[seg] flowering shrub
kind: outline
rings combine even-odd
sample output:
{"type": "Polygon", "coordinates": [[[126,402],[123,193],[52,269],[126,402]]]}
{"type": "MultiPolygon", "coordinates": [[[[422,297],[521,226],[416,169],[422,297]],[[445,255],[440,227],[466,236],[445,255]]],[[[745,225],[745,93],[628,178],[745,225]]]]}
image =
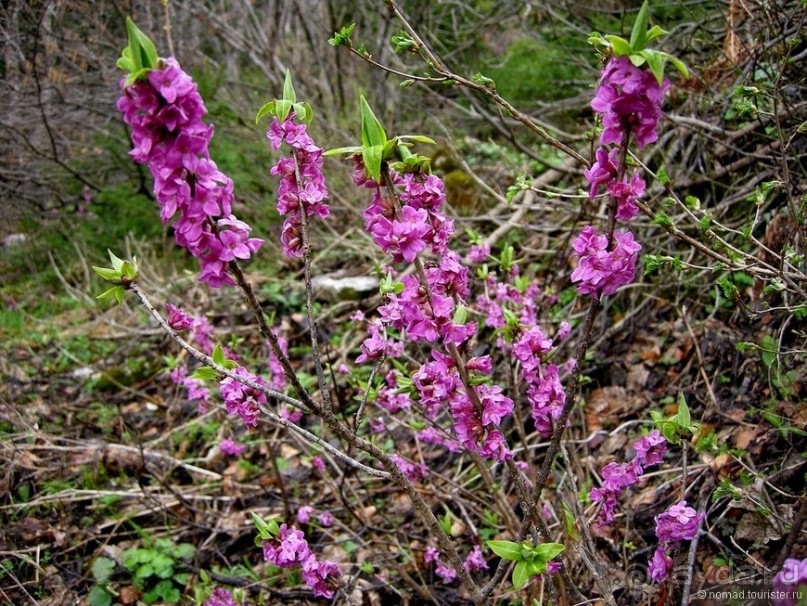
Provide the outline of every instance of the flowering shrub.
{"type": "MultiPolygon", "coordinates": [[[[266,134],[271,150],[283,153],[269,171],[278,181],[276,212],[284,218],[279,241],[284,254],[302,265],[310,339],[310,376],[292,362],[288,342],[267,318],[240,266],[262,246],[247,224],[232,215],[232,181],[218,171],[207,150],[213,129],[200,120],[206,111],[195,85],[174,60],[151,57],[148,45],[133,34],[128,55],[144,64],[131,66],[119,106],[132,130],[133,160],[150,166],[163,222],[173,221],[176,241],[202,261],[200,280],[212,286],[237,285],[254,315],[267,351],[264,374],[235,352],[218,345],[210,325],[169,304],[166,319],[151,304],[138,282],[135,263],[98,270],[116,289],[133,290],[157,322],[202,367],[192,375],[176,366],[170,377],[203,404],[213,400],[204,382],[216,382],[225,409],[253,430],[266,419],[312,444],[311,474],[320,478],[347,468],[377,483],[367,488],[403,493],[430,533],[413,557],[445,584],[462,583],[462,590],[475,604],[491,604],[505,574],[512,571],[512,586],[531,598],[538,584],[557,595],[567,591],[580,598],[567,566],[556,560],[569,546],[586,555],[585,564],[600,579],[597,591],[610,604],[613,598],[599,572],[589,528],[613,524],[621,496],[651,468],[663,464],[668,441],[676,445],[693,425],[684,409],[632,444],[636,455],[628,462],[607,464],[601,469],[602,483],[588,492],[599,511],[590,520],[580,506],[575,479],[568,488],[549,481],[556,461],[570,456],[563,451],[594,320],[603,300],[634,280],[641,244],[617,222],[629,223],[639,212],[648,186],[639,169],[629,174],[629,151],[634,142],[641,150],[657,141],[663,100],[670,83],[663,78],[663,60],[645,45],[660,34],[647,26],[647,7],[641,11],[631,42],[608,36],[609,53],[591,105],[602,125],[595,157],[584,169],[589,201],[607,195],[607,219],[604,226],[585,225],[571,241],[575,268],[564,273],[588,307],[573,357],[561,358],[562,343],[571,337],[573,325],[546,312],[558,295],[533,277],[533,268],[514,259],[515,247],[504,244],[499,251],[476,235],[465,261],[453,217],[446,209],[446,183],[430,171],[429,159],[411,151],[414,143],[431,143],[422,136],[389,136],[364,97],[361,101],[361,145],[323,152],[310,135],[311,107],[298,101],[287,73],[282,98],[267,103],[257,114],[271,119],[266,134]],[[352,329],[363,331],[346,357],[328,374],[329,355],[321,354],[311,291],[313,241],[309,221],[330,218],[323,157],[346,153],[352,164],[352,179],[363,199],[364,230],[375,247],[381,281],[377,309],[352,315],[352,329]],[[437,519],[428,486],[441,479],[436,459],[471,470],[470,488],[457,486],[458,503],[441,503],[446,517],[437,519]],[[473,547],[461,547],[451,518],[462,516],[473,547]],[[480,518],[490,521],[485,537],[474,521],[480,518]],[[462,500],[480,494],[469,514],[462,500]],[[332,399],[347,392],[354,401],[332,399]],[[413,449],[398,452],[397,447],[410,442],[413,449]]],[[[350,564],[320,559],[320,549],[290,522],[304,525],[310,537],[344,521],[326,508],[286,503],[285,519],[254,517],[266,563],[298,574],[316,598],[348,597],[358,573],[347,572],[350,564]]],[[[670,577],[679,542],[694,540],[706,516],[682,500],[655,516],[658,546],[648,565],[650,578],[659,583],[670,577]]],[[[219,445],[223,453],[238,457],[245,449],[228,438],[219,445]]],[[[352,28],[344,28],[331,42],[349,46],[352,28]]],[[[209,599],[228,603],[222,591],[209,599]]]]}

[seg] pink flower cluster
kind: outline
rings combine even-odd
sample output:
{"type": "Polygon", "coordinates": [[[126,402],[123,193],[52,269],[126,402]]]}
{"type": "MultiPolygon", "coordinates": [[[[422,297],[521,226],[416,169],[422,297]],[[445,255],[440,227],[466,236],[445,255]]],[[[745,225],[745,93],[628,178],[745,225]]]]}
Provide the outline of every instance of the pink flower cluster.
{"type": "Polygon", "coordinates": [[[613,233],[613,248],[609,250],[607,237],[603,234],[597,234],[593,226],[586,226],[573,243],[573,248],[580,258],[577,266],[571,276],[572,282],[577,282],[577,292],[590,295],[595,299],[614,294],[620,286],[630,283],[634,277],[638,251],[642,249],[641,245],[635,241],[631,231],[613,233]]]}
{"type": "MultiPolygon", "coordinates": [[[[626,56],[612,58],[602,73],[591,107],[602,115],[603,129],[594,164],[583,173],[590,184],[589,197],[594,199],[600,186],[605,186],[616,207],[616,218],[621,221],[629,221],[638,213],[637,200],[645,191],[646,183],[635,171],[629,180],[619,165],[619,148],[607,149],[611,144],[622,144],[624,133],[632,133],[641,149],[658,139],[657,129],[664,95],[670,84],[666,80],[660,86],[650,70],[637,68],[626,56]]],[[[572,275],[572,281],[578,283],[577,292],[597,298],[614,294],[619,286],[630,283],[634,279],[637,253],[642,247],[634,241],[632,232],[615,233],[611,244],[604,235],[597,235],[593,228],[588,225],[574,243],[575,252],[582,258],[572,275]]]]}
{"type": "MultiPolygon", "coordinates": [[[[469,451],[476,452],[483,457],[501,460],[513,458],[503,435],[498,428],[506,417],[513,412],[513,401],[502,393],[502,387],[495,385],[483,384],[473,388],[474,394],[470,395],[462,382],[454,359],[434,348],[431,353],[433,360],[424,363],[411,379],[419,397],[419,401],[427,418],[434,419],[447,404],[453,421],[454,431],[458,441],[469,451]]],[[[466,363],[467,372],[482,375],[491,374],[492,364],[489,355],[469,359],[466,363]]],[[[441,440],[439,433],[435,432],[428,437],[449,447],[452,443],[441,440]]]]}
{"type": "Polygon", "coordinates": [[[217,587],[213,591],[208,599],[203,604],[203,606],[239,606],[237,602],[235,602],[229,591],[221,587],[217,587]]]}
{"type": "Polygon", "coordinates": [[[651,579],[657,583],[661,583],[668,578],[672,570],[673,562],[669,550],[672,542],[687,541],[694,539],[697,534],[700,524],[704,517],[704,513],[699,513],[687,505],[686,501],[680,501],[672,506],[666,511],[656,516],[656,535],[659,540],[659,544],[649,565],[649,572],[651,579]]]}
{"type": "Polygon", "coordinates": [[[635,201],[645,192],[646,182],[639,176],[638,172],[634,172],[629,181],[625,176],[617,183],[617,160],[618,149],[614,148],[609,153],[604,146],[597,149],[595,162],[590,168],[585,170],[584,175],[591,185],[589,195],[591,199],[595,197],[600,186],[604,184],[612,198],[616,200],[617,206],[616,219],[625,222],[629,221],[639,212],[635,201]]]}
{"type": "MultiPolygon", "coordinates": [[[[256,427],[260,413],[260,405],[267,404],[267,397],[263,392],[243,384],[231,378],[227,377],[219,383],[219,390],[229,414],[238,414],[248,427],[256,427]]],[[[243,367],[238,367],[233,372],[260,385],[269,387],[262,378],[249,372],[243,367]]]]}
{"type": "Polygon", "coordinates": [[[636,483],[647,467],[660,464],[666,451],[666,441],[658,430],[654,430],[633,444],[636,455],[630,463],[620,463],[612,462],[602,468],[601,475],[603,480],[601,488],[592,488],[589,495],[592,501],[601,503],[601,508],[598,514],[596,526],[601,526],[612,523],[614,519],[614,510],[618,499],[623,489],[636,483]]]}
{"type": "Polygon", "coordinates": [[[295,121],[296,114],[292,114],[281,123],[276,116],[272,121],[267,134],[272,149],[278,150],[284,142],[292,148],[292,156],[282,158],[270,169],[270,174],[279,178],[277,210],[281,216],[285,216],[281,234],[281,243],[284,254],[289,257],[302,257],[302,224],[301,207],[305,209],[307,217],[316,215],[323,219],[327,218],[330,213],[329,206],[324,202],[329,196],[322,171],[323,159],[323,150],[314,144],[313,140],[307,133],[307,124],[295,121]]]}
{"type": "Polygon", "coordinates": [[[402,206],[400,216],[396,216],[393,202],[384,197],[380,188],[376,190],[370,206],[364,212],[366,228],[376,243],[386,252],[392,253],[394,263],[412,262],[417,255],[428,247],[437,255],[442,255],[448,251],[447,245],[455,231],[453,221],[438,210],[445,200],[443,181],[434,175],[407,173],[401,176],[391,171],[391,178],[395,186],[402,188],[400,198],[402,206]]]}
{"type": "Polygon", "coordinates": [[[613,57],[603,71],[591,104],[592,109],[603,115],[603,131],[601,135],[601,144],[606,145],[620,142],[624,131],[628,130],[634,134],[638,145],[642,149],[648,144],[658,140],[657,127],[662,114],[661,109],[664,94],[671,84],[666,79],[660,86],[651,70],[635,67],[627,56],[613,57]]]}
{"type": "Polygon", "coordinates": [[[559,368],[554,364],[548,364],[543,361],[543,357],[550,352],[553,346],[553,340],[546,337],[538,326],[534,326],[523,332],[513,345],[513,355],[521,364],[521,374],[527,386],[527,395],[536,429],[543,439],[550,437],[554,430],[554,423],[559,417],[566,400],[565,392],[559,378],[559,368]]]}
{"type": "MultiPolygon", "coordinates": [[[[388,292],[379,311],[382,330],[371,323],[370,335],[362,345],[358,362],[378,359],[385,354],[393,357],[402,353],[402,343],[395,343],[387,334],[395,331],[409,342],[441,343],[445,346],[461,346],[476,334],[477,324],[458,319],[455,315],[469,293],[468,268],[462,265],[458,254],[447,248],[455,229],[453,222],[439,210],[445,200],[443,183],[437,176],[420,173],[390,174],[391,185],[399,191],[400,210],[395,200],[385,197],[380,186],[365,175],[360,158],[356,157],[355,184],[375,189],[371,203],[364,214],[367,230],[382,250],[391,254],[394,262],[412,262],[427,248],[440,259],[423,263],[423,273],[403,277],[401,292],[388,292]]],[[[433,420],[448,406],[457,440],[466,448],[486,458],[506,459],[512,456],[498,427],[504,418],[512,413],[513,403],[498,386],[486,385],[471,387],[464,385],[453,357],[434,347],[431,353],[433,359],[423,364],[412,378],[425,416],[433,420]]],[[[466,364],[468,373],[491,374],[490,357],[470,359],[466,364]]],[[[384,407],[391,413],[393,406],[409,406],[408,396],[404,402],[388,396],[393,387],[379,389],[379,400],[387,400],[384,407]]],[[[436,428],[424,436],[451,448],[456,445],[442,437],[436,428]]]]}
{"type": "MultiPolygon", "coordinates": [[[[441,560],[439,552],[436,548],[430,546],[426,548],[423,559],[425,564],[435,564],[435,574],[442,579],[443,583],[449,584],[456,580],[457,574],[455,570],[447,565],[441,560]]],[[[483,570],[487,570],[488,566],[480,547],[476,544],[470,552],[463,563],[463,567],[470,574],[483,570]]]]}
{"type": "MultiPolygon", "coordinates": [[[[446,344],[462,344],[476,333],[477,324],[471,321],[464,324],[454,323],[453,318],[457,306],[463,304],[462,296],[469,294],[467,268],[461,265],[457,254],[452,251],[446,251],[440,260],[439,265],[428,266],[425,272],[429,291],[422,285],[417,277],[412,275],[403,277],[403,289],[400,294],[390,293],[386,294],[385,304],[379,308],[382,323],[397,331],[404,331],[409,341],[434,343],[440,341],[446,344]]],[[[378,351],[382,346],[380,342],[372,347],[378,351]]]]}
{"type": "Polygon", "coordinates": [[[456,580],[457,574],[455,570],[447,565],[440,559],[440,555],[437,549],[429,546],[424,553],[424,563],[428,564],[432,563],[435,564],[435,574],[442,579],[443,583],[449,584],[456,580]]]}
{"type": "MultiPolygon", "coordinates": [[[[491,271],[485,281],[485,292],[477,298],[476,305],[479,310],[486,314],[485,321],[486,326],[493,329],[499,329],[505,326],[504,310],[507,309],[515,314],[519,324],[529,327],[537,324],[538,310],[537,302],[541,294],[540,288],[535,282],[531,282],[523,292],[516,288],[512,283],[520,275],[520,267],[514,263],[510,268],[509,273],[501,278],[495,273],[491,271]]],[[[507,347],[503,340],[498,345],[502,347],[507,347]]]]}
{"type": "Polygon", "coordinates": [[[240,456],[245,451],[246,447],[245,445],[237,443],[230,437],[227,438],[221,441],[219,445],[219,449],[226,455],[231,456],[240,456]]]}
{"type": "Polygon", "coordinates": [[[337,578],[342,575],[337,564],[330,561],[319,561],[309,547],[302,531],[282,523],[277,538],[270,541],[263,541],[263,556],[269,563],[282,568],[292,568],[298,565],[302,567],[303,580],[312,589],[315,596],[329,598],[333,597],[335,587],[338,583],[337,578]]]}
{"type": "Polygon", "coordinates": [[[787,558],[779,571],[773,578],[772,584],[773,594],[771,600],[774,606],[796,606],[801,603],[805,595],[807,580],[807,558],[800,560],[793,558],[787,558]]]}
{"type": "Polygon", "coordinates": [[[225,284],[236,284],[227,272],[229,263],[237,259],[246,260],[260,248],[262,240],[249,237],[251,227],[233,215],[233,181],[219,170],[209,156],[208,146],[214,129],[201,120],[206,110],[196,85],[173,58],[159,60],[158,67],[150,71],[147,78],[126,87],[122,81],[123,96],[118,100],[118,107],[131,131],[133,148],[130,154],[136,162],[147,164],[153,176],[155,197],[161,206],[161,219],[165,225],[179,212],[178,218],[173,224],[176,242],[201,261],[200,280],[215,288],[225,284]]]}

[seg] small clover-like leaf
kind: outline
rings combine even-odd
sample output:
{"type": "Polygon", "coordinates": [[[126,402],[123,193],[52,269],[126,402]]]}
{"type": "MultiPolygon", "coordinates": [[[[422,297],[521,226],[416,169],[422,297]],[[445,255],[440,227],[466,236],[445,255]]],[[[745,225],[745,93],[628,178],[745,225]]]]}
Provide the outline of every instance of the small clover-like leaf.
{"type": "Polygon", "coordinates": [[[107,583],[114,573],[116,566],[115,561],[109,558],[103,557],[99,557],[93,562],[91,570],[94,578],[99,583],[107,583]]]}

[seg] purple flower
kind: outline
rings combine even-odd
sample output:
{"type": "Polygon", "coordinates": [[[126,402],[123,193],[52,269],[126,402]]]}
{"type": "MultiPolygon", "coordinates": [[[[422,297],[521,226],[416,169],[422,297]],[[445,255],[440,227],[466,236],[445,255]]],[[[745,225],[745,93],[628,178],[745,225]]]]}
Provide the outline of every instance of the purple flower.
{"type": "Polygon", "coordinates": [[[580,257],[578,265],[571,276],[572,282],[579,282],[577,289],[580,294],[588,294],[595,298],[614,294],[620,286],[630,283],[634,278],[638,251],[643,247],[634,240],[632,232],[614,232],[614,241],[613,250],[607,251],[607,237],[596,234],[593,227],[587,226],[574,242],[573,247],[580,257]]]}
{"type": "Polygon", "coordinates": [[[326,510],[320,514],[317,518],[318,523],[323,527],[331,527],[334,523],[334,518],[331,512],[326,510]]]}
{"type": "Polygon", "coordinates": [[[617,208],[616,218],[621,221],[628,221],[634,217],[638,212],[638,208],[635,203],[638,198],[644,193],[646,185],[645,181],[635,172],[632,176],[630,182],[623,180],[620,184],[613,180],[607,185],[610,195],[617,200],[618,207],[617,208]]]}
{"type": "Polygon", "coordinates": [[[664,80],[661,86],[649,69],[636,68],[626,56],[612,58],[603,70],[591,107],[603,116],[603,130],[600,141],[604,146],[621,141],[623,131],[627,129],[635,135],[638,144],[641,149],[658,139],[657,126],[660,118],[664,92],[669,88],[669,81],[664,80]]]}
{"type": "Polygon", "coordinates": [[[245,450],[247,446],[240,444],[236,443],[230,436],[220,442],[219,449],[225,454],[229,456],[240,456],[245,450]]]}
{"type": "Polygon", "coordinates": [[[476,544],[466,558],[464,565],[465,570],[470,574],[483,570],[488,570],[488,565],[479,546],[476,544]]]}
{"type": "Polygon", "coordinates": [[[471,245],[470,251],[468,255],[468,259],[471,263],[478,264],[484,263],[487,259],[490,254],[490,246],[486,244],[481,245],[471,245]]]}
{"type": "Polygon", "coordinates": [[[422,464],[416,464],[411,462],[396,454],[389,455],[392,460],[400,469],[410,482],[417,482],[423,480],[428,473],[428,467],[422,464]]]}
{"type": "Polygon", "coordinates": [[[485,384],[477,386],[476,391],[483,408],[482,417],[482,422],[486,425],[492,424],[496,426],[500,425],[504,417],[508,416],[512,413],[514,405],[513,401],[502,394],[502,388],[497,385],[488,385],[485,384]]]}
{"type": "Polygon", "coordinates": [[[302,563],[303,573],[303,579],[317,597],[332,598],[334,594],[333,586],[339,583],[335,580],[342,574],[336,562],[326,561],[317,561],[312,553],[307,560],[302,563]]]}
{"type": "Polygon", "coordinates": [[[584,170],[584,175],[591,185],[589,193],[590,200],[595,197],[599,186],[604,184],[607,185],[617,176],[617,160],[618,149],[614,148],[610,152],[604,147],[599,147],[595,155],[596,159],[591,168],[584,170]]]}
{"type": "Polygon", "coordinates": [[[675,541],[692,540],[696,535],[704,514],[698,512],[687,505],[686,501],[682,501],[670,507],[667,511],[655,516],[656,526],[656,535],[662,544],[675,541]]]}
{"type": "Polygon", "coordinates": [[[636,450],[636,460],[639,465],[644,468],[662,463],[664,454],[667,447],[665,439],[658,430],[654,430],[649,434],[644,436],[638,441],[633,444],[634,450],[636,450]]]}
{"type": "Polygon", "coordinates": [[[444,584],[449,584],[456,580],[457,574],[455,570],[445,565],[442,561],[438,560],[436,564],[435,570],[435,574],[441,578],[444,584]]]}
{"type": "Polygon", "coordinates": [[[208,599],[203,604],[203,606],[238,606],[229,591],[223,588],[217,587],[213,591],[208,599]]]}
{"type": "Polygon", "coordinates": [[[147,78],[126,87],[122,81],[123,94],[117,105],[131,131],[133,148],[130,154],[137,163],[147,163],[154,180],[154,194],[161,208],[161,220],[166,224],[176,215],[174,225],[175,241],[201,261],[200,280],[215,288],[235,283],[228,273],[228,263],[236,258],[247,259],[261,247],[262,240],[248,237],[251,227],[240,221],[229,229],[223,229],[222,218],[232,218],[233,182],[219,170],[209,156],[208,145],[214,130],[201,120],[206,110],[195,84],[172,57],[159,62],[158,68],[150,71],[147,78]]]}
{"type": "Polygon", "coordinates": [[[291,568],[297,565],[301,565],[303,580],[312,589],[315,596],[329,598],[333,596],[336,580],[341,574],[337,564],[329,561],[319,561],[310,549],[302,531],[282,523],[278,535],[275,539],[263,542],[263,555],[266,560],[276,566],[284,568],[291,568]]]}
{"type": "Polygon", "coordinates": [[[291,567],[307,558],[310,554],[310,550],[302,532],[294,527],[288,527],[285,523],[280,526],[278,537],[270,541],[263,541],[263,551],[264,559],[276,566],[283,567],[291,567]]]}
{"type": "Polygon", "coordinates": [[[297,522],[301,524],[308,524],[310,521],[310,516],[315,512],[315,508],[311,506],[306,505],[298,509],[296,516],[297,522]]]}
{"type": "Polygon", "coordinates": [[[170,304],[166,304],[169,314],[168,312],[167,322],[172,329],[176,331],[186,330],[192,327],[193,323],[193,319],[180,309],[170,304]]]}
{"type": "Polygon", "coordinates": [[[543,365],[539,372],[529,374],[523,373],[529,384],[527,395],[536,429],[543,438],[548,438],[553,434],[555,422],[560,416],[566,400],[565,392],[559,378],[559,368],[553,364],[543,365]]]}
{"type": "MultiPolygon", "coordinates": [[[[219,390],[229,414],[238,414],[247,426],[252,427],[257,426],[257,420],[260,413],[259,406],[267,403],[266,396],[263,392],[243,384],[228,377],[219,383],[219,390]]],[[[238,367],[233,372],[260,385],[267,385],[261,378],[249,372],[243,367],[238,367]]]]}
{"type": "Polygon", "coordinates": [[[793,558],[786,559],[781,568],[773,578],[772,587],[774,594],[771,600],[774,606],[795,606],[800,603],[807,590],[807,558],[800,560],[793,558]]]}
{"type": "Polygon", "coordinates": [[[320,474],[324,474],[325,470],[325,465],[321,457],[317,456],[313,456],[311,460],[312,468],[320,474]]]}
{"type": "Polygon", "coordinates": [[[648,570],[650,577],[654,582],[659,584],[665,581],[670,575],[673,566],[673,562],[670,556],[668,555],[665,547],[659,545],[656,550],[648,566],[648,570]]]}

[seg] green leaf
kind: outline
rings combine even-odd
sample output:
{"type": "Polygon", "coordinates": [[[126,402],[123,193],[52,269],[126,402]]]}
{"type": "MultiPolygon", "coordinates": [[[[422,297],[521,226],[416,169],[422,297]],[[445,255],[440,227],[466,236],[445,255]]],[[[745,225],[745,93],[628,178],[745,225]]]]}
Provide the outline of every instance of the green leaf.
{"type": "Polygon", "coordinates": [[[522,548],[521,544],[510,541],[502,540],[491,540],[486,542],[486,545],[497,555],[503,558],[503,559],[517,561],[522,559],[522,548]]]}
{"type": "Polygon", "coordinates": [[[175,558],[188,561],[192,559],[196,553],[196,548],[193,544],[187,543],[182,543],[177,545],[172,551],[172,554],[175,558]]]}
{"type": "Polygon", "coordinates": [[[399,139],[404,140],[430,144],[436,144],[436,141],[428,137],[420,135],[404,135],[399,137],[399,139]]]}
{"type": "Polygon", "coordinates": [[[212,358],[215,363],[220,366],[224,365],[225,360],[225,356],[220,344],[216,344],[212,352],[212,358]]]}
{"type": "Polygon", "coordinates": [[[117,270],[110,268],[104,268],[96,266],[92,266],[92,268],[103,280],[115,283],[120,283],[121,274],[119,270],[117,270]]]}
{"type": "Polygon", "coordinates": [[[99,583],[107,583],[112,576],[116,567],[116,562],[110,558],[100,557],[93,562],[91,570],[94,578],[99,583]]]}
{"type": "Polygon", "coordinates": [[[197,368],[191,376],[191,378],[200,380],[205,381],[212,380],[216,380],[218,377],[218,372],[211,368],[205,366],[203,367],[197,368]]]}
{"type": "Polygon", "coordinates": [[[361,132],[363,147],[377,146],[382,147],[387,143],[387,136],[381,124],[373,112],[363,94],[360,98],[361,132]]]}
{"type": "Polygon", "coordinates": [[[655,25],[647,31],[645,42],[645,46],[649,42],[657,38],[667,34],[668,32],[664,30],[658,25],[655,25]]]}
{"type": "Polygon", "coordinates": [[[452,319],[452,323],[459,325],[463,325],[467,322],[468,318],[468,310],[464,305],[459,305],[456,309],[452,319]]]}
{"type": "Polygon", "coordinates": [[[378,183],[381,181],[381,170],[383,155],[383,145],[374,145],[372,146],[365,146],[362,150],[362,154],[366,172],[372,179],[378,183]]]}
{"type": "Polygon", "coordinates": [[[648,0],[645,0],[642,5],[638,14],[632,30],[630,41],[630,45],[636,52],[644,49],[647,39],[648,13],[649,11],[648,0]]]}
{"type": "Polygon", "coordinates": [[[512,577],[512,582],[514,589],[519,589],[527,583],[531,577],[530,570],[530,566],[531,562],[524,561],[520,561],[513,570],[512,577]]]}
{"type": "Polygon", "coordinates": [[[309,103],[305,102],[295,103],[294,102],[293,107],[296,116],[298,120],[309,126],[313,119],[313,112],[309,103]]]}
{"type": "Polygon", "coordinates": [[[619,36],[613,35],[606,35],[604,38],[610,43],[614,54],[616,57],[630,55],[633,53],[633,49],[628,41],[619,36]]]}
{"type": "Polygon", "coordinates": [[[260,539],[269,540],[275,537],[279,532],[279,527],[276,521],[273,519],[267,522],[254,512],[250,512],[253,523],[258,531],[260,539]]]}
{"type": "Polygon", "coordinates": [[[678,59],[666,53],[662,53],[672,64],[679,72],[684,78],[689,78],[690,76],[688,69],[684,63],[678,59]]]}
{"type": "Polygon", "coordinates": [[[114,297],[118,303],[122,302],[125,290],[122,286],[114,286],[114,287],[102,293],[96,297],[99,301],[107,298],[114,297]]]}
{"type": "Polygon", "coordinates": [[[654,75],[659,85],[662,85],[664,77],[664,54],[659,51],[656,51],[648,49],[644,49],[639,52],[640,57],[645,58],[651,71],[654,75]]]}
{"type": "Polygon", "coordinates": [[[537,546],[532,550],[538,558],[543,562],[547,562],[553,559],[565,549],[564,545],[557,543],[545,543],[537,546]]]}
{"type": "Polygon", "coordinates": [[[158,58],[157,52],[153,43],[134,23],[131,18],[127,17],[126,24],[128,43],[117,63],[118,67],[130,73],[125,83],[128,85],[139,79],[143,78],[148,72],[157,66],[158,58]]]}
{"type": "Polygon", "coordinates": [[[678,410],[676,415],[670,420],[682,427],[689,427],[691,424],[691,416],[683,393],[679,391],[678,404],[678,410]]]}
{"type": "Polygon", "coordinates": [[[338,32],[335,32],[333,37],[328,40],[329,44],[336,47],[345,45],[346,46],[350,45],[350,38],[354,31],[357,24],[353,23],[351,25],[342,27],[338,32]]]}
{"type": "Polygon", "coordinates": [[[324,156],[329,156],[345,154],[352,155],[358,154],[362,152],[362,147],[358,146],[351,146],[347,147],[336,148],[328,150],[323,153],[324,156]]]}
{"type": "Polygon", "coordinates": [[[95,585],[87,596],[87,599],[89,606],[111,606],[112,602],[112,596],[106,589],[99,585],[95,585]]]}
{"type": "Polygon", "coordinates": [[[112,265],[115,270],[121,271],[124,263],[124,261],[116,256],[112,251],[108,249],[108,255],[112,264],[112,265]]]}
{"type": "Polygon", "coordinates": [[[285,76],[283,90],[283,99],[289,101],[293,104],[297,102],[296,94],[292,82],[290,71],[287,68],[285,76]]]}
{"type": "Polygon", "coordinates": [[[138,567],[134,575],[136,579],[144,579],[153,576],[155,572],[154,568],[149,564],[144,564],[138,567]]]}
{"type": "Polygon", "coordinates": [[[275,112],[277,116],[279,122],[284,122],[287,118],[291,110],[292,106],[292,102],[285,99],[275,100],[275,112]]]}
{"type": "Polygon", "coordinates": [[[576,519],[569,505],[565,501],[561,501],[561,505],[563,516],[563,520],[567,535],[573,540],[580,540],[580,535],[576,528],[576,519]]]}
{"type": "Polygon", "coordinates": [[[268,115],[275,115],[276,111],[276,104],[275,100],[272,100],[263,105],[259,110],[256,115],[256,125],[260,120],[260,119],[268,115]]]}
{"type": "Polygon", "coordinates": [[[673,223],[667,214],[660,210],[653,218],[652,223],[658,225],[662,227],[668,228],[673,227],[673,223]]]}

